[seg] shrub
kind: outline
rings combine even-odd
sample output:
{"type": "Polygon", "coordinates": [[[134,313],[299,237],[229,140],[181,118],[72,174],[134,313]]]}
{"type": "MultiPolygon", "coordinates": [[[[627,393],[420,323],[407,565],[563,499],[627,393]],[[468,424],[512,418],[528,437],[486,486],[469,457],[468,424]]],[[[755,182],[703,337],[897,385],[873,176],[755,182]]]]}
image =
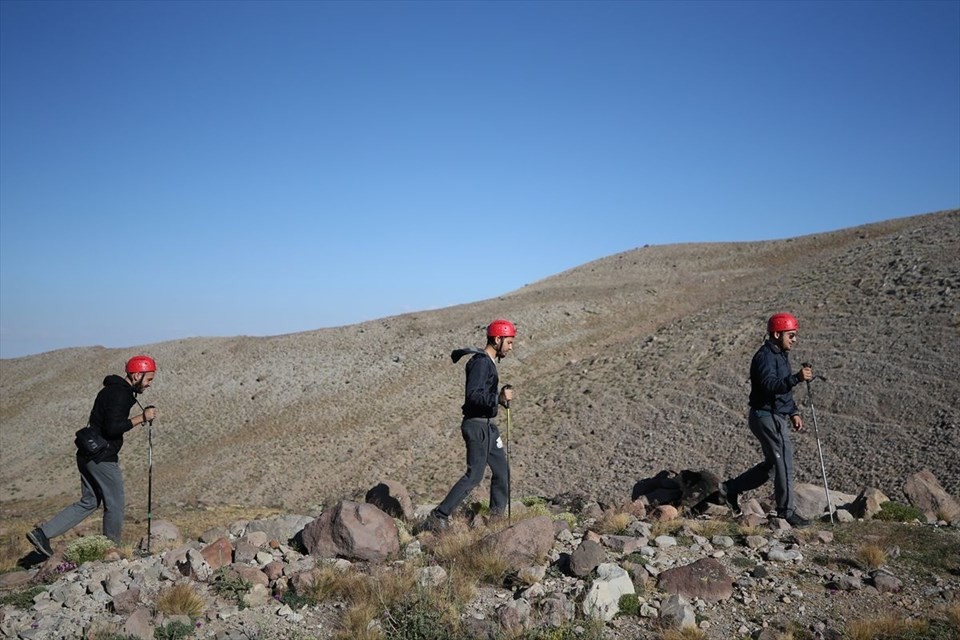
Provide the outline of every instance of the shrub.
{"type": "Polygon", "coordinates": [[[121,634],[118,625],[111,623],[99,622],[95,622],[87,632],[85,636],[86,640],[139,640],[139,636],[121,634]]]}
{"type": "Polygon", "coordinates": [[[75,539],[68,544],[64,553],[64,559],[79,566],[85,562],[97,561],[102,560],[107,550],[116,548],[115,542],[102,535],[96,535],[94,536],[86,536],[75,539]]]}
{"type": "Polygon", "coordinates": [[[36,586],[27,589],[6,594],[0,596],[0,607],[10,605],[18,609],[26,610],[33,606],[34,602],[34,597],[46,589],[42,586],[36,586]]]}
{"type": "Polygon", "coordinates": [[[556,514],[552,516],[554,520],[564,520],[567,524],[569,529],[573,530],[576,526],[578,522],[577,516],[570,512],[561,512],[563,513],[556,514]]]}
{"type": "Polygon", "coordinates": [[[154,640],[181,640],[189,637],[193,634],[194,630],[193,626],[180,621],[172,621],[167,624],[154,629],[154,640]]]}
{"type": "Polygon", "coordinates": [[[559,627],[545,630],[540,628],[526,631],[511,637],[515,640],[604,640],[604,623],[594,620],[584,620],[565,624],[559,627]]]}
{"type": "Polygon", "coordinates": [[[922,511],[915,507],[892,501],[889,501],[882,504],[879,512],[874,517],[874,519],[884,521],[909,522],[916,520],[924,523],[926,519],[922,511]]]}
{"type": "Polygon", "coordinates": [[[199,596],[190,584],[180,583],[168,588],[161,592],[156,601],[156,606],[159,611],[168,615],[186,615],[192,618],[196,618],[203,614],[205,607],[203,599],[199,596]]]}
{"type": "Polygon", "coordinates": [[[618,603],[619,609],[619,615],[628,616],[635,616],[639,615],[640,607],[639,597],[635,594],[628,593],[621,595],[618,603]]]}
{"type": "Polygon", "coordinates": [[[419,598],[415,598],[397,603],[387,611],[384,617],[383,628],[387,640],[445,640],[454,636],[455,629],[451,629],[444,619],[443,613],[435,607],[427,600],[419,598]]]}
{"type": "Polygon", "coordinates": [[[681,629],[671,629],[663,631],[661,636],[661,640],[704,640],[707,638],[706,633],[698,628],[686,627],[681,629]]]}
{"type": "Polygon", "coordinates": [[[216,571],[212,585],[215,592],[219,595],[236,601],[241,608],[244,608],[243,597],[252,587],[252,583],[244,579],[235,572],[222,568],[216,571]]]}

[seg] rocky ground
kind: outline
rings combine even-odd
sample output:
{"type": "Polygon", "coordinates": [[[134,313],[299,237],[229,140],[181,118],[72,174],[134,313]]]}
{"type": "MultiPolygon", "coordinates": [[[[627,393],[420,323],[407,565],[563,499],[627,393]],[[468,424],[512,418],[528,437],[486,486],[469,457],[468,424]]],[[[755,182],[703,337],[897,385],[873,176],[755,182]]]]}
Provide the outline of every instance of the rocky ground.
{"type": "MultiPolygon", "coordinates": [[[[17,605],[9,595],[0,601],[0,637],[25,639],[172,637],[173,625],[182,624],[191,637],[223,640],[344,638],[350,599],[334,594],[315,602],[302,599],[325,567],[369,576],[411,569],[421,593],[446,590],[456,563],[440,552],[442,541],[475,527],[477,545],[466,550],[495,548],[507,560],[505,570],[473,591],[468,601],[458,603],[452,627],[402,621],[403,607],[387,599],[364,628],[365,637],[533,638],[562,631],[570,638],[658,639],[671,629],[696,628],[703,638],[848,638],[849,624],[890,614],[926,622],[928,631],[916,638],[947,639],[960,634],[960,521],[904,524],[869,519],[880,512],[882,502],[840,505],[836,525],[823,521],[799,530],[766,515],[766,505],[751,499],[735,522],[728,509],[685,490],[675,475],[665,473],[636,500],[606,506],[577,495],[568,504],[546,501],[515,503],[514,525],[478,518],[457,520],[449,532],[408,534],[419,518],[403,487],[394,482],[370,504],[343,503],[319,516],[282,515],[213,527],[194,540],[183,541],[172,523],[155,522],[152,554],[125,559],[110,551],[104,560],[69,565],[69,545],[58,544],[55,557],[35,565],[38,554],[22,559],[27,569],[0,575],[0,595],[21,593],[39,583],[45,588],[17,605]],[[193,617],[163,613],[162,594],[175,584],[188,584],[203,602],[193,617]],[[225,589],[226,577],[247,580],[243,588],[225,589]],[[872,561],[864,546],[874,547],[879,555],[872,561]],[[675,490],[673,501],[663,501],[666,491],[675,490]]],[[[960,513],[960,505],[943,494],[940,509],[960,513]]],[[[817,487],[802,487],[801,491],[815,496],[817,487]]]]}
{"type": "MultiPolygon", "coordinates": [[[[463,470],[463,450],[458,428],[463,366],[450,363],[450,349],[481,344],[483,326],[495,317],[511,317],[520,329],[515,354],[500,364],[501,380],[516,389],[509,434],[514,495],[560,496],[574,490],[605,504],[618,504],[636,481],[664,469],[708,469],[722,479],[758,461],[759,451],[745,424],[748,363],[762,338],[765,317],[789,309],[801,319],[801,340],[791,359],[812,361],[822,379],[797,394],[810,427],[814,407],[829,484],[854,494],[871,485],[896,500],[905,501],[903,478],[924,468],[933,470],[948,493],[960,494],[960,378],[956,377],[960,324],[960,211],[954,210],[780,241],[642,247],[578,267],[492,300],[335,328],[275,337],[195,338],[122,349],[80,348],[0,361],[0,539],[7,547],[19,544],[24,530],[77,498],[72,434],[82,426],[104,374],[118,371],[132,352],[150,352],[161,365],[155,385],[142,400],[159,406],[160,416],[153,428],[153,512],[157,518],[229,508],[315,514],[385,477],[402,482],[419,504],[438,501],[463,470]]],[[[128,435],[120,460],[125,476],[129,520],[143,519],[147,502],[147,437],[140,427],[128,435]]],[[[818,485],[822,473],[814,430],[796,437],[797,480],[818,485]]]]}

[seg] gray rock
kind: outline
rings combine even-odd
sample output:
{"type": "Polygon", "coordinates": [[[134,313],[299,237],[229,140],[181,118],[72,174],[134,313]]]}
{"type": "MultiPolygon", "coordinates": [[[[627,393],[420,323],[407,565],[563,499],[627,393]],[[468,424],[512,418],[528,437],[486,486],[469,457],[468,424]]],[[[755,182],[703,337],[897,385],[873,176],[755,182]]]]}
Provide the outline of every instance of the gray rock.
{"type": "Polygon", "coordinates": [[[583,601],[583,610],[585,615],[601,620],[608,621],[612,620],[619,611],[619,600],[622,595],[635,593],[635,587],[627,572],[616,564],[610,563],[603,563],[596,568],[597,577],[591,585],[583,601]]]}
{"type": "Polygon", "coordinates": [[[730,598],[733,592],[733,580],[721,563],[712,558],[703,558],[690,564],[666,570],[660,573],[658,577],[658,587],[668,593],[682,595],[688,598],[700,598],[708,602],[716,602],[730,598]]]}
{"type": "Polygon", "coordinates": [[[694,609],[686,598],[678,594],[673,594],[664,601],[660,609],[659,614],[660,619],[668,626],[679,628],[697,628],[696,615],[694,609]]]}
{"type": "Polygon", "coordinates": [[[583,577],[589,574],[600,564],[606,559],[606,555],[601,545],[590,540],[584,540],[571,555],[570,560],[570,569],[573,574],[579,577],[583,577]]]}

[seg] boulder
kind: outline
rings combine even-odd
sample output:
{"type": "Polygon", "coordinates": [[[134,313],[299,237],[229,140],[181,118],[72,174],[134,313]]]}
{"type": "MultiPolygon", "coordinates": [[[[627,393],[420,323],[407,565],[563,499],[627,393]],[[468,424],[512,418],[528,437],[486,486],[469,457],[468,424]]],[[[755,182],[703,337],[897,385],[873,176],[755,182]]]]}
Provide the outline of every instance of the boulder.
{"type": "Polygon", "coordinates": [[[362,504],[350,501],[341,501],[305,527],[302,532],[303,543],[309,554],[320,557],[336,557],[380,563],[399,553],[399,533],[393,518],[371,504],[362,504]]]}
{"type": "Polygon", "coordinates": [[[229,539],[225,537],[221,537],[202,549],[201,554],[211,569],[215,571],[221,567],[229,564],[233,562],[233,549],[229,539]]]}
{"type": "Polygon", "coordinates": [[[506,560],[511,570],[518,570],[526,566],[539,563],[548,553],[553,545],[554,537],[552,519],[548,516],[537,516],[522,521],[499,532],[490,535],[482,539],[479,545],[485,548],[494,550],[506,560]]]}
{"type": "Polygon", "coordinates": [[[596,568],[597,575],[583,601],[583,611],[589,617],[605,621],[611,621],[619,612],[619,601],[623,595],[635,593],[635,587],[626,570],[613,563],[603,563],[596,568]]]}
{"type": "Polygon", "coordinates": [[[577,548],[571,555],[569,564],[571,573],[576,576],[581,577],[587,576],[600,564],[606,559],[606,555],[601,545],[596,542],[589,540],[583,540],[577,548]]]}
{"type": "Polygon", "coordinates": [[[866,487],[861,492],[849,507],[850,513],[857,518],[870,519],[875,515],[880,512],[882,504],[889,501],[889,498],[878,489],[870,487],[866,487]]]}
{"type": "Polygon", "coordinates": [[[960,503],[945,490],[930,470],[924,470],[911,475],[906,479],[903,490],[911,504],[921,510],[930,522],[942,520],[952,524],[960,519],[960,503]]]}
{"type": "Polygon", "coordinates": [[[709,602],[716,602],[730,598],[733,593],[733,580],[721,563],[713,558],[704,558],[687,565],[666,570],[660,573],[658,580],[658,587],[669,593],[682,595],[690,599],[699,598],[709,602]]]}
{"type": "MultiPolygon", "coordinates": [[[[827,513],[827,497],[823,484],[797,483],[793,487],[794,497],[794,511],[805,519],[818,520],[823,515],[827,513]]],[[[830,502],[834,510],[852,503],[857,499],[855,495],[829,490],[830,502]]]]}
{"type": "Polygon", "coordinates": [[[411,499],[407,490],[401,483],[389,480],[383,480],[366,493],[365,502],[372,504],[391,516],[409,521],[414,518],[414,511],[411,499]]]}
{"type": "Polygon", "coordinates": [[[246,523],[244,530],[247,535],[253,532],[265,532],[270,540],[275,540],[285,545],[295,538],[304,528],[308,524],[315,520],[311,516],[301,515],[280,515],[252,521],[246,523]]]}

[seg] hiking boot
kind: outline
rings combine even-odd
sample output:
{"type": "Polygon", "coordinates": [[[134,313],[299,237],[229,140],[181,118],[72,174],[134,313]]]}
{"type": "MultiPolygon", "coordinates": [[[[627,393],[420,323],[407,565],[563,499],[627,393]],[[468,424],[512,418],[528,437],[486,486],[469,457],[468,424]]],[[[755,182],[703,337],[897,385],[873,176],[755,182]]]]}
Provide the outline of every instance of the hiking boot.
{"type": "Polygon", "coordinates": [[[438,534],[447,530],[449,525],[448,519],[435,511],[431,511],[429,515],[425,519],[418,529],[421,531],[427,531],[438,534]]]}
{"type": "Polygon", "coordinates": [[[35,529],[27,533],[26,536],[29,541],[37,551],[48,557],[54,556],[49,540],[40,528],[35,528],[35,529]]]}
{"type": "Polygon", "coordinates": [[[804,518],[795,513],[792,513],[785,517],[784,516],[784,520],[793,527],[798,528],[803,528],[809,526],[811,523],[811,521],[804,518]]]}
{"type": "Polygon", "coordinates": [[[721,503],[731,509],[733,515],[735,516],[739,514],[741,510],[739,503],[739,494],[733,492],[729,492],[726,483],[720,483],[718,490],[721,503]]]}

